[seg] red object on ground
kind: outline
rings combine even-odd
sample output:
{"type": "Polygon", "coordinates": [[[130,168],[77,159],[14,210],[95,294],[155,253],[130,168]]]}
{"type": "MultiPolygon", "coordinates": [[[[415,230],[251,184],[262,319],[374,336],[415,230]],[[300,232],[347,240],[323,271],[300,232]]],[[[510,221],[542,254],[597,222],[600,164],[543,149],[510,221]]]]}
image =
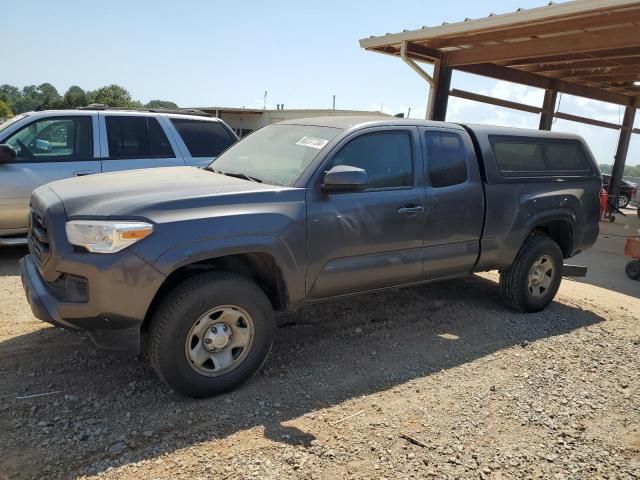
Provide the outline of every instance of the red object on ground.
{"type": "Polygon", "coordinates": [[[607,190],[603,188],[601,191],[600,198],[600,219],[603,220],[606,212],[607,207],[608,197],[607,190]]]}
{"type": "Polygon", "coordinates": [[[630,237],[626,239],[624,253],[625,256],[633,258],[640,261],[640,237],[630,237]]]}

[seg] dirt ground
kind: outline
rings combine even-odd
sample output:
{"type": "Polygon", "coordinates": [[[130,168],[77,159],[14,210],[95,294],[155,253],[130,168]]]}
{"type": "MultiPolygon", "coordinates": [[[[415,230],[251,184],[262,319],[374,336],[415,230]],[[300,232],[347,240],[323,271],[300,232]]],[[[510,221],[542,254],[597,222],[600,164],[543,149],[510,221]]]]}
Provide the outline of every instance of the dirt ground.
{"type": "Polygon", "coordinates": [[[144,358],[124,358],[97,351],[84,336],[44,325],[33,318],[23,296],[16,263],[23,250],[0,251],[0,478],[42,478],[171,479],[282,478],[597,479],[640,478],[640,282],[631,282],[616,267],[608,277],[601,272],[614,264],[601,259],[605,250],[624,266],[621,250],[624,238],[616,233],[631,234],[637,226],[604,226],[596,247],[579,258],[598,269],[583,281],[564,280],[556,301],[543,313],[526,315],[510,312],[501,303],[495,273],[402,290],[385,292],[314,306],[280,317],[276,343],[262,374],[236,392],[201,401],[182,398],[160,383],[144,358]]]}

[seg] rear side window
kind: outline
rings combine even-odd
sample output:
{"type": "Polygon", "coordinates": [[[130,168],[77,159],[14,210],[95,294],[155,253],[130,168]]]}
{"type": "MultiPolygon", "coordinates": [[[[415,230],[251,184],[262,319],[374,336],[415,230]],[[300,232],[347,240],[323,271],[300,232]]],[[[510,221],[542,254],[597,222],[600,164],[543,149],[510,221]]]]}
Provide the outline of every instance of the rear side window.
{"type": "Polygon", "coordinates": [[[425,134],[428,172],[431,184],[435,188],[440,188],[464,183],[467,179],[467,151],[461,137],[457,134],[449,132],[426,132],[425,134]]]}
{"type": "Polygon", "coordinates": [[[548,165],[551,170],[587,172],[590,170],[589,166],[581,146],[577,142],[565,143],[559,143],[550,143],[545,145],[545,152],[548,165]]]}
{"type": "Polygon", "coordinates": [[[107,116],[106,121],[109,152],[109,158],[116,159],[173,157],[174,153],[164,132],[156,119],[152,117],[132,116],[107,116]]]}
{"type": "Polygon", "coordinates": [[[590,174],[592,170],[588,159],[580,142],[572,140],[542,139],[537,138],[529,139],[518,137],[492,137],[491,141],[496,162],[501,172],[504,176],[550,175],[563,173],[576,174],[590,174]]]}
{"type": "Polygon", "coordinates": [[[171,118],[171,121],[182,138],[188,149],[192,157],[216,157],[223,151],[237,141],[221,123],[212,121],[201,121],[189,119],[171,118]]]}
{"type": "Polygon", "coordinates": [[[534,143],[497,141],[493,145],[494,156],[499,167],[502,173],[532,172],[545,171],[546,168],[541,144],[534,143]]]}
{"type": "Polygon", "coordinates": [[[348,143],[335,157],[332,166],[345,165],[361,168],[367,172],[369,181],[369,188],[390,188],[411,186],[413,182],[412,144],[410,134],[403,132],[386,132],[384,133],[374,133],[361,135],[348,143]]]}

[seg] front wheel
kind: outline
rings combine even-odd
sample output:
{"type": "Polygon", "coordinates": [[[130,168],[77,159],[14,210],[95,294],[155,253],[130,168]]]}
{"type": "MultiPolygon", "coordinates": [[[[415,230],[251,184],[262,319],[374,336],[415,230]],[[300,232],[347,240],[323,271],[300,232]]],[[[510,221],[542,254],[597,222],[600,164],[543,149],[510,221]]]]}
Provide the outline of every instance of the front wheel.
{"type": "Polygon", "coordinates": [[[534,312],[541,311],[549,305],[557,293],[562,278],[563,256],[559,245],[544,234],[535,234],[528,238],[517,255],[511,266],[500,274],[500,283],[503,300],[507,306],[522,312],[534,312]]]}
{"type": "Polygon", "coordinates": [[[619,195],[618,200],[618,208],[622,209],[627,207],[629,205],[630,201],[630,197],[629,197],[625,195],[619,195]]]}
{"type": "Polygon", "coordinates": [[[204,398],[236,388],[254,375],[260,368],[268,356],[274,337],[273,309],[267,297],[257,285],[246,278],[232,273],[212,272],[192,277],[171,291],[156,311],[151,329],[149,353],[151,364],[161,379],[179,393],[194,398],[204,398]]]}

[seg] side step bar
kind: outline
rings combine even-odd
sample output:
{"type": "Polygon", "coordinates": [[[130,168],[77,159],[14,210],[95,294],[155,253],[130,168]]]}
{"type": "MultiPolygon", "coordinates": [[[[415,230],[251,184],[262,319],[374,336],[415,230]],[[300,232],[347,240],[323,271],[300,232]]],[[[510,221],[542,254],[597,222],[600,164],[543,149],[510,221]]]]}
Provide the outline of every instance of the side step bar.
{"type": "Polygon", "coordinates": [[[27,237],[0,237],[0,247],[19,246],[23,246],[27,245],[27,237]]]}
{"type": "Polygon", "coordinates": [[[563,264],[563,276],[568,277],[586,277],[587,273],[587,266],[573,265],[563,264]]]}

